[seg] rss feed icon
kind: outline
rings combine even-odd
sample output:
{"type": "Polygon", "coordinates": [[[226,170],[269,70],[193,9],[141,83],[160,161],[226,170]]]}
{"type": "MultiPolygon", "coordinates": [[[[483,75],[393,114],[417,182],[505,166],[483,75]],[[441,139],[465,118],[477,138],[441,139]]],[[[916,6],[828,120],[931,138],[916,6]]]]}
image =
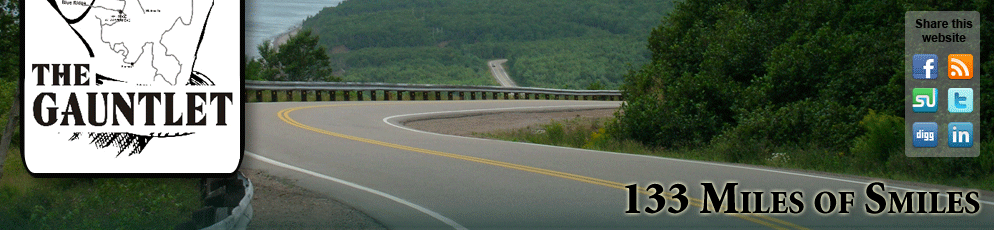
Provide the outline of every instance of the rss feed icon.
{"type": "Polygon", "coordinates": [[[74,174],[79,173],[117,174],[232,173],[240,163],[243,129],[241,87],[242,2],[226,0],[167,1],[137,0],[49,0],[45,1],[26,1],[24,5],[24,129],[24,162],[32,173],[74,174]]]}
{"type": "Polygon", "coordinates": [[[972,54],[950,54],[948,57],[949,68],[948,75],[949,79],[966,80],[973,78],[973,58],[972,54]]]}

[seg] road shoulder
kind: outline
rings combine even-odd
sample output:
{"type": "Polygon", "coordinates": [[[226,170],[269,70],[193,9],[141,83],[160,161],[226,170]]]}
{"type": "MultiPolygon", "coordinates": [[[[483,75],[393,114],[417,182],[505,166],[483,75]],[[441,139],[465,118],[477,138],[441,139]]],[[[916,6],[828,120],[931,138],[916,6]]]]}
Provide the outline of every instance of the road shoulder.
{"type": "Polygon", "coordinates": [[[435,133],[472,137],[474,133],[488,133],[498,131],[526,128],[536,125],[549,123],[551,121],[561,121],[566,119],[583,118],[597,118],[612,117],[617,108],[612,108],[608,109],[601,109],[570,111],[550,111],[536,112],[532,111],[522,112],[497,112],[478,115],[456,117],[452,118],[424,119],[406,122],[402,125],[415,129],[435,133]]]}
{"type": "Polygon", "coordinates": [[[262,170],[241,168],[241,172],[253,182],[255,189],[255,194],[251,202],[254,210],[254,215],[247,229],[387,229],[374,219],[354,208],[325,195],[308,190],[295,185],[296,181],[271,175],[262,170]]]}

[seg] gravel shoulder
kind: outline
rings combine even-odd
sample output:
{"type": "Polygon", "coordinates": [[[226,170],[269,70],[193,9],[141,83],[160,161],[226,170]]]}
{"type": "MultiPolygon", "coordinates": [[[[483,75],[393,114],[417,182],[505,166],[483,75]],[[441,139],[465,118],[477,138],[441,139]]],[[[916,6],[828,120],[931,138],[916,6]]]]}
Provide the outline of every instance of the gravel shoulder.
{"type": "Polygon", "coordinates": [[[383,225],[365,214],[328,196],[304,189],[295,185],[296,181],[273,176],[263,171],[243,168],[242,173],[251,180],[255,188],[254,195],[251,202],[253,209],[253,217],[247,228],[252,229],[386,229],[383,225]]]}
{"type": "Polygon", "coordinates": [[[471,136],[475,133],[488,133],[498,131],[510,130],[526,128],[532,125],[549,123],[551,121],[558,121],[576,118],[593,118],[612,117],[614,113],[617,109],[602,109],[575,111],[530,112],[503,112],[469,116],[451,118],[419,120],[406,122],[403,125],[411,128],[430,132],[453,135],[464,136],[471,136]]]}

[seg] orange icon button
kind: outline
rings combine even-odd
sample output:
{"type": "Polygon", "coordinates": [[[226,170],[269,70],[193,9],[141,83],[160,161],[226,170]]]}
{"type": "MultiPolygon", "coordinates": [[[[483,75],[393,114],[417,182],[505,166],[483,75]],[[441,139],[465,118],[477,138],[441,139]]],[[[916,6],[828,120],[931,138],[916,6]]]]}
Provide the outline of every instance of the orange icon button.
{"type": "Polygon", "coordinates": [[[972,79],[974,74],[973,62],[973,58],[972,54],[950,54],[948,57],[949,68],[947,72],[949,79],[972,79]]]}

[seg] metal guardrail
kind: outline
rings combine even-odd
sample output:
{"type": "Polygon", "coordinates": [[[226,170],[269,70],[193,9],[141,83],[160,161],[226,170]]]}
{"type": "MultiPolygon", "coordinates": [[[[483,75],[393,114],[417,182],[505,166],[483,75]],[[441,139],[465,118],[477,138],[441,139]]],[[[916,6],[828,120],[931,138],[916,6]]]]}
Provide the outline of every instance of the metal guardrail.
{"type": "Polygon", "coordinates": [[[225,215],[227,216],[212,225],[201,229],[203,230],[223,230],[246,229],[253,216],[253,210],[251,204],[252,197],[254,196],[254,187],[250,180],[244,176],[241,172],[237,172],[237,177],[241,182],[244,189],[244,194],[235,207],[229,209],[227,208],[222,209],[221,217],[225,215]]]}
{"type": "Polygon", "coordinates": [[[270,101],[278,101],[277,95],[281,92],[286,95],[285,100],[292,102],[295,94],[303,101],[307,100],[310,93],[315,94],[315,99],[319,101],[324,100],[323,96],[326,92],[329,100],[337,100],[336,93],[341,92],[342,100],[350,100],[352,95],[356,95],[356,100],[364,100],[363,92],[368,92],[369,100],[377,100],[377,92],[383,92],[380,100],[390,100],[390,92],[394,92],[394,100],[403,100],[406,93],[408,100],[417,100],[417,93],[421,93],[421,100],[428,100],[430,93],[434,93],[434,100],[443,100],[443,93],[450,100],[475,100],[478,94],[484,101],[490,93],[490,99],[499,99],[499,95],[506,99],[539,99],[543,96],[547,99],[558,99],[589,100],[623,100],[619,90],[578,90],[523,87],[483,86],[441,85],[421,84],[373,83],[339,82],[302,82],[280,81],[245,81],[245,96],[249,97],[254,94],[255,102],[264,102],[263,91],[269,91],[270,101]],[[454,97],[454,93],[458,94],[458,98],[454,97]],[[465,98],[467,93],[470,98],[465,98]]]}
{"type": "Polygon", "coordinates": [[[254,187],[251,181],[240,172],[236,172],[234,176],[225,178],[202,178],[200,185],[201,187],[201,197],[204,203],[203,207],[193,212],[189,221],[180,224],[173,228],[178,230],[183,229],[218,230],[241,229],[245,229],[253,216],[253,210],[250,202],[254,194],[254,187]]]}

